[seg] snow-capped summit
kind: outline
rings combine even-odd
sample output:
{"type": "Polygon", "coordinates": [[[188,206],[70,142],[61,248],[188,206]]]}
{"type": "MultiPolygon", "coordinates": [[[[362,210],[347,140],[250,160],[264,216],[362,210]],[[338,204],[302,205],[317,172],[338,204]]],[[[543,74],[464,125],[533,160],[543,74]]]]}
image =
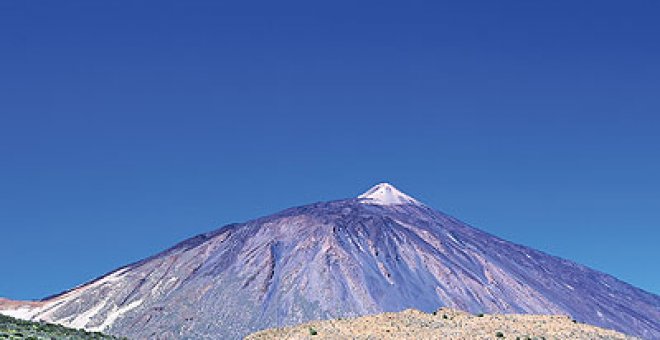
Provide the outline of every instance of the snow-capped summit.
{"type": "Polygon", "coordinates": [[[406,204],[421,205],[420,202],[402,192],[392,185],[388,183],[381,183],[376,185],[364,193],[358,196],[361,203],[380,205],[402,205],[406,204]]]}

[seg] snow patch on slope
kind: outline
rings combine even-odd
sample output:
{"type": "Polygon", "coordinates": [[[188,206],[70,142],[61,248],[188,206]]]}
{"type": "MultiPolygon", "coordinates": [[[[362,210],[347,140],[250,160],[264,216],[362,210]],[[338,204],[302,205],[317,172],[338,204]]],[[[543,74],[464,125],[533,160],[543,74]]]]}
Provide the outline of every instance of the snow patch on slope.
{"type": "Polygon", "coordinates": [[[117,319],[124,314],[133,309],[137,307],[143,303],[143,300],[136,300],[126,305],[119,307],[115,306],[113,311],[109,313],[104,321],[100,326],[96,327],[90,328],[91,331],[103,331],[112,326],[117,319]]]}
{"type": "Polygon", "coordinates": [[[88,310],[80,314],[71,321],[67,324],[74,328],[86,328],[87,325],[96,314],[100,312],[107,303],[108,299],[106,298],[102,303],[98,303],[88,310]]]}
{"type": "Polygon", "coordinates": [[[36,313],[38,312],[38,308],[28,307],[19,307],[21,308],[14,309],[0,310],[0,314],[1,314],[19,319],[27,320],[31,320],[36,313]]]}

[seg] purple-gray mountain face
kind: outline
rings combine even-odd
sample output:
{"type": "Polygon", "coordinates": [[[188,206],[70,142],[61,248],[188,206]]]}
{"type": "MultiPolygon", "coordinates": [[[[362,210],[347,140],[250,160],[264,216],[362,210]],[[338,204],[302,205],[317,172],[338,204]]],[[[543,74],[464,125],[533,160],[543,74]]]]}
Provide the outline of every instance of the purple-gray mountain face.
{"type": "Polygon", "coordinates": [[[160,254],[120,269],[88,284],[39,303],[6,304],[3,313],[25,318],[38,319],[139,339],[156,338],[220,339],[241,337],[258,329],[295,324],[309,320],[353,316],[414,308],[430,311],[447,306],[478,313],[523,313],[568,314],[580,321],[651,339],[660,339],[660,297],[633,287],[612,277],[577,264],[502,240],[429,208],[387,184],[381,184],[355,199],[318,203],[286,210],[277,214],[241,224],[233,224],[183,242],[160,254]]]}

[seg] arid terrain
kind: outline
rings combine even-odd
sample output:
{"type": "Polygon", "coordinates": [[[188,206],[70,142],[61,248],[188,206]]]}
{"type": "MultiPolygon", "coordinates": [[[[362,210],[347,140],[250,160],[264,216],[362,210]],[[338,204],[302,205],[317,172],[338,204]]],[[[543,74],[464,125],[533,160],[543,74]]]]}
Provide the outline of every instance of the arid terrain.
{"type": "Polygon", "coordinates": [[[385,313],[357,318],[316,321],[290,327],[260,331],[245,337],[252,340],[261,339],[496,339],[500,338],[513,339],[638,339],[618,332],[576,322],[568,316],[556,315],[493,314],[489,315],[475,315],[449,308],[443,308],[432,314],[410,309],[397,313],[385,313]]]}

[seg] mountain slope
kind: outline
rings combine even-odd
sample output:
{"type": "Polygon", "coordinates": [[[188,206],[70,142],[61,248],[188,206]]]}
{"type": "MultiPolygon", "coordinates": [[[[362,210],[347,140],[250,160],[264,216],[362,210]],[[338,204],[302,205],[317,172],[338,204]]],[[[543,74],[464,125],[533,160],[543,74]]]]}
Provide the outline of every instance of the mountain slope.
{"type": "Polygon", "coordinates": [[[429,311],[446,306],[474,312],[504,313],[567,314],[580,321],[647,338],[660,338],[660,297],[638,289],[610,276],[553,256],[502,240],[427,207],[388,184],[381,184],[355,199],[318,203],[290,209],[245,223],[230,225],[185,241],[155,256],[122,268],[80,287],[37,303],[13,303],[0,312],[28,319],[38,319],[135,338],[238,338],[258,329],[295,324],[310,320],[363,315],[412,308],[429,311]]]}

